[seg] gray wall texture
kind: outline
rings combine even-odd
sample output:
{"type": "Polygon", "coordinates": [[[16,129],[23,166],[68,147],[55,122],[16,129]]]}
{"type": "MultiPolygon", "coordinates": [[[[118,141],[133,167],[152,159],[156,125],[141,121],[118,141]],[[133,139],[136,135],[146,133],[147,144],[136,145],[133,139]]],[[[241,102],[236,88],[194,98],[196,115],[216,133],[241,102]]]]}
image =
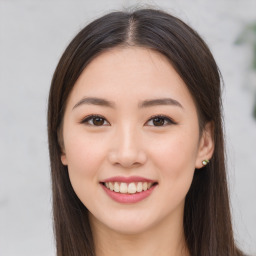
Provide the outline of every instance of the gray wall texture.
{"type": "Polygon", "coordinates": [[[181,18],[197,30],[209,45],[223,74],[225,85],[223,96],[224,102],[228,165],[234,230],[238,243],[246,252],[256,255],[256,122],[252,117],[252,112],[256,81],[255,76],[249,69],[249,64],[252,59],[252,49],[247,45],[236,46],[234,42],[245,25],[256,20],[256,1],[246,0],[193,0],[161,0],[157,1],[91,0],[48,1],[30,0],[0,0],[0,164],[0,256],[30,255],[45,256],[53,256],[55,252],[52,231],[50,177],[46,127],[47,98],[52,75],[59,58],[68,43],[79,30],[91,20],[110,11],[126,8],[134,5],[147,7],[152,6],[163,9],[181,18]]]}

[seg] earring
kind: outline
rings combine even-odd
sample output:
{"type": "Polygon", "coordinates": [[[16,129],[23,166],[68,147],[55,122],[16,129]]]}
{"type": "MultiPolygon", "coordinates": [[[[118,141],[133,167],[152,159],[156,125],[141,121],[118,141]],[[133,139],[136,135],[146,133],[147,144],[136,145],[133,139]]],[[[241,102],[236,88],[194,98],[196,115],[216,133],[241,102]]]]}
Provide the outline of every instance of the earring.
{"type": "Polygon", "coordinates": [[[205,167],[209,162],[209,160],[206,159],[202,161],[202,163],[205,167]]]}

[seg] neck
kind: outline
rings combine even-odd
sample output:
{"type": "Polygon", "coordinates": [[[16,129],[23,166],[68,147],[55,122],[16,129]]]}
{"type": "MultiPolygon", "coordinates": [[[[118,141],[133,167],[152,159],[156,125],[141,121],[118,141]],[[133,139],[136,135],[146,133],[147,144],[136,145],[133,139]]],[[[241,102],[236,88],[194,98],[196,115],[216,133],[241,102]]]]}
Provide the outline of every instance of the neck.
{"type": "Polygon", "coordinates": [[[114,231],[108,228],[101,223],[92,216],[90,216],[94,242],[95,246],[96,256],[121,256],[131,256],[129,255],[138,256],[156,256],[154,255],[163,256],[189,256],[188,250],[186,245],[184,233],[183,228],[183,218],[181,218],[177,221],[170,223],[166,220],[140,233],[132,234],[126,234],[114,231]]]}

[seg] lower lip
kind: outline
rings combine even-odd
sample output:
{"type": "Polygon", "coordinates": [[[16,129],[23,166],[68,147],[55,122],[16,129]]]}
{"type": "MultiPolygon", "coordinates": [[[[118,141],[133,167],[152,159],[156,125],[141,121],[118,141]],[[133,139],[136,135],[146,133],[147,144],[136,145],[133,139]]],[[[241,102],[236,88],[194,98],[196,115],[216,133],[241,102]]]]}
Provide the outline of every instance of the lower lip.
{"type": "Polygon", "coordinates": [[[132,194],[125,193],[125,194],[114,192],[116,191],[112,191],[104,186],[102,183],[101,185],[106,193],[110,197],[115,201],[120,203],[124,203],[128,204],[135,203],[139,202],[150,196],[154,189],[155,189],[156,185],[154,185],[149,189],[145,191],[139,192],[132,194]]]}

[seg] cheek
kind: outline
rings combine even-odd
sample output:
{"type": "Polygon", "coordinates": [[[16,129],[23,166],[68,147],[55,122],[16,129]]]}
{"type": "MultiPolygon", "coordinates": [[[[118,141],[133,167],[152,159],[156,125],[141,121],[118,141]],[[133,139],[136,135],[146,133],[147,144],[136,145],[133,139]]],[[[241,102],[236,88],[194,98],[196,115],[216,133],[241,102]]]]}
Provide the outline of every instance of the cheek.
{"type": "Polygon", "coordinates": [[[106,153],[106,149],[104,148],[104,144],[101,139],[96,136],[85,136],[83,132],[81,133],[78,131],[74,133],[75,135],[68,137],[67,135],[65,142],[66,155],[69,168],[70,172],[72,172],[79,176],[86,176],[86,177],[95,175],[95,173],[99,168],[100,164],[101,164],[106,153]]]}
{"type": "Polygon", "coordinates": [[[83,203],[86,206],[93,204],[91,194],[95,195],[99,192],[97,190],[98,186],[94,186],[98,184],[98,176],[104,156],[104,151],[102,147],[99,147],[99,143],[92,138],[84,138],[78,135],[79,139],[74,138],[67,138],[65,148],[66,146],[66,154],[68,165],[68,170],[70,181],[75,192],[78,197],[83,203]]]}
{"type": "Polygon", "coordinates": [[[161,161],[157,161],[164,166],[173,166],[173,167],[181,165],[193,164],[194,166],[197,154],[198,146],[198,142],[197,137],[193,134],[188,134],[180,132],[181,133],[176,133],[172,135],[166,135],[159,138],[153,142],[149,143],[149,149],[151,157],[155,159],[155,160],[159,159],[161,161]]]}
{"type": "Polygon", "coordinates": [[[65,144],[67,161],[68,163],[68,171],[71,184],[76,194],[86,207],[94,204],[92,195],[97,195],[98,191],[98,174],[99,174],[104,155],[104,151],[102,147],[99,148],[100,142],[92,138],[81,136],[76,132],[76,139],[73,135],[72,138],[66,138],[65,144]]]}
{"type": "Polygon", "coordinates": [[[163,138],[162,143],[159,142],[155,147],[150,147],[151,157],[155,166],[159,171],[160,177],[160,181],[162,181],[165,186],[165,189],[169,191],[175,190],[175,194],[179,193],[183,194],[186,193],[190,186],[192,181],[195,168],[196,157],[197,153],[197,140],[196,136],[190,136],[185,134],[179,133],[181,134],[176,133],[174,137],[170,136],[163,138]]]}

